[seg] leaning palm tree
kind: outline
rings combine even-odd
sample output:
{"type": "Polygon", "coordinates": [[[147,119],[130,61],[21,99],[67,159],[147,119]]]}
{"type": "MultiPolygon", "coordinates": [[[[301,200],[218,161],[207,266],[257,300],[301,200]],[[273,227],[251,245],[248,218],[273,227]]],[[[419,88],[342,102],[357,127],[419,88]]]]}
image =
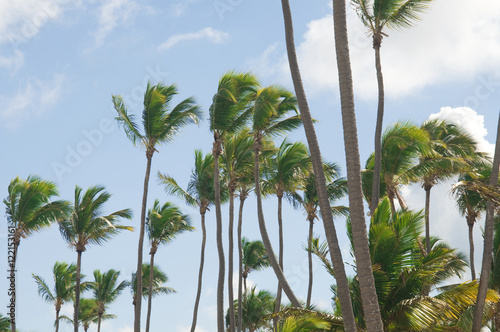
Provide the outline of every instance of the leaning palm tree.
{"type": "Polygon", "coordinates": [[[246,237],[242,237],[242,248],[243,254],[242,258],[243,266],[242,272],[244,287],[245,292],[247,290],[247,286],[246,281],[249,273],[253,271],[257,271],[270,266],[270,262],[265,247],[261,241],[249,241],[246,237]]]}
{"type": "MultiPolygon", "coordinates": [[[[302,208],[306,214],[306,218],[309,223],[309,233],[307,243],[309,275],[308,289],[306,303],[306,307],[310,306],[311,302],[313,279],[312,254],[311,250],[313,239],[313,229],[315,219],[319,219],[318,215],[319,201],[315,183],[315,177],[313,172],[309,172],[308,175],[304,176],[299,180],[298,189],[291,194],[290,199],[295,208],[302,208]]],[[[339,176],[339,167],[336,163],[325,162],[323,168],[326,180],[328,181],[327,187],[328,197],[331,204],[344,197],[347,193],[347,181],[339,176]]],[[[347,216],[348,212],[348,208],[341,206],[332,206],[332,212],[334,216],[342,215],[347,216]]]]}
{"type": "MultiPolygon", "coordinates": [[[[201,247],[200,264],[198,278],[198,285],[193,314],[193,318],[191,328],[191,332],[195,331],[196,327],[199,304],[201,296],[203,272],[205,257],[206,236],[205,217],[206,213],[214,202],[215,196],[214,192],[213,167],[213,156],[210,152],[204,156],[200,150],[195,150],[195,163],[194,168],[191,173],[190,179],[186,191],[179,185],[174,178],[163,174],[159,174],[160,183],[165,186],[165,190],[168,194],[172,194],[184,200],[188,205],[198,207],[201,218],[202,240],[201,247]]],[[[224,200],[226,191],[221,191],[223,202],[224,200]]]]}
{"type": "Polygon", "coordinates": [[[380,53],[380,49],[383,37],[388,35],[384,31],[385,27],[392,29],[399,29],[408,28],[412,26],[420,19],[420,15],[428,6],[431,0],[351,0],[363,24],[368,30],[372,37],[373,41],[373,47],[375,51],[375,63],[378,86],[378,105],[375,135],[374,172],[372,190],[372,200],[370,203],[370,210],[372,214],[378,205],[379,197],[380,176],[382,161],[382,130],[384,110],[384,89],[380,53]]]}
{"type": "Polygon", "coordinates": [[[94,276],[94,281],[89,283],[89,289],[92,290],[97,306],[98,322],[97,332],[100,332],[102,318],[108,308],[108,305],[115,301],[123,290],[127,287],[127,281],[117,282],[120,272],[112,269],[101,274],[100,270],[95,270],[93,274],[94,276]]]}
{"type": "Polygon", "coordinates": [[[96,186],[88,188],[86,192],[82,195],[82,189],[76,185],[75,192],[75,196],[72,211],[67,219],[59,222],[59,229],[62,236],[69,244],[70,248],[74,248],[77,253],[76,284],[75,291],[74,314],[73,318],[74,326],[74,332],[78,332],[78,321],[81,275],[81,265],[82,253],[86,251],[87,247],[92,244],[101,245],[123,230],[128,230],[132,232],[133,228],[129,226],[118,225],[117,221],[121,218],[131,219],[132,214],[129,209],[125,209],[114,212],[108,215],[101,215],[105,204],[111,196],[103,187],[96,186]]]}
{"type": "MultiPolygon", "coordinates": [[[[18,249],[22,238],[26,238],[43,229],[48,227],[54,222],[60,220],[66,216],[69,210],[69,203],[61,200],[51,202],[50,199],[58,195],[57,189],[55,184],[51,182],[43,180],[36,176],[29,176],[25,181],[18,177],[12,180],[8,187],[8,195],[3,201],[6,207],[6,215],[10,234],[13,234],[13,242],[9,242],[9,264],[11,272],[15,276],[18,249]]],[[[15,295],[16,291],[14,282],[13,289],[13,314],[15,317],[15,312],[16,300],[15,295]]],[[[16,332],[16,327],[15,318],[11,322],[11,328],[12,332],[16,332]]]]}
{"type": "Polygon", "coordinates": [[[112,98],[115,108],[118,113],[117,121],[123,128],[127,136],[134,145],[139,145],[145,149],[147,162],[142,202],[140,230],[138,244],[138,258],[136,271],[137,275],[138,290],[134,315],[134,332],[140,332],[140,325],[142,297],[142,276],[140,272],[142,267],[144,235],[148,189],[152,158],[155,151],[158,145],[172,141],[176,134],[185,126],[190,123],[198,123],[201,113],[193,98],[188,98],[182,101],[173,108],[171,104],[172,98],[178,93],[175,85],[165,85],[161,83],[154,85],[148,82],[144,98],[144,107],[142,113],[143,133],[140,132],[139,127],[134,118],[128,111],[121,96],[113,96],[112,98]]]}
{"type": "Polygon", "coordinates": [[[43,278],[37,275],[33,274],[36,283],[37,283],[39,295],[47,302],[54,304],[56,313],[56,317],[55,322],[56,332],[59,330],[59,316],[62,305],[67,302],[73,300],[76,282],[76,265],[63,262],[56,262],[53,267],[53,271],[54,287],[52,291],[43,278]]]}
{"type": "Polygon", "coordinates": [[[262,148],[262,141],[264,137],[275,137],[286,133],[299,127],[302,123],[301,119],[297,111],[296,106],[297,101],[294,95],[286,89],[275,86],[270,86],[260,89],[255,92],[252,97],[253,104],[251,108],[252,112],[252,122],[251,127],[254,137],[254,172],[255,190],[257,201],[257,208],[259,227],[263,242],[269,257],[271,264],[280,284],[293,306],[301,307],[301,303],[297,299],[286,279],[275,256],[266,228],[263,211],[260,183],[260,155],[262,148]],[[289,113],[294,113],[290,117],[289,113]]]}
{"type": "MultiPolygon", "coordinates": [[[[182,214],[179,208],[174,205],[170,202],[160,205],[159,201],[155,200],[153,207],[148,212],[146,228],[151,246],[150,253],[150,262],[149,285],[153,285],[154,271],[154,257],[160,245],[169,243],[179,234],[185,231],[192,231],[194,228],[189,225],[189,216],[182,214]]],[[[150,286],[148,297],[148,306],[146,326],[146,332],[149,332],[151,315],[153,288],[150,286]]]]}
{"type": "Polygon", "coordinates": [[[227,72],[219,81],[218,87],[209,110],[210,118],[210,130],[214,135],[214,141],[212,153],[214,158],[214,185],[216,217],[216,232],[217,248],[219,260],[219,268],[217,290],[217,332],[224,332],[224,291],[225,261],[222,240],[222,225],[219,159],[222,152],[223,144],[226,135],[237,131],[244,125],[250,114],[247,109],[251,94],[256,88],[258,84],[257,79],[252,75],[245,73],[241,73],[227,72]]]}

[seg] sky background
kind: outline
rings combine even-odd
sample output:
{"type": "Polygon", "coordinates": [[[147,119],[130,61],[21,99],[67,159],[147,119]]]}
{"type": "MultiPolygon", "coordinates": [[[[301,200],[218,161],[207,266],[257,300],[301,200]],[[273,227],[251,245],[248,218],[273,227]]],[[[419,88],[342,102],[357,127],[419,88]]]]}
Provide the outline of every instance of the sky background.
{"type": "MultiPolygon", "coordinates": [[[[118,0],[32,0],[14,1],[0,0],[0,187],[5,198],[9,182],[17,176],[38,175],[57,184],[61,198],[72,201],[75,187],[102,185],[113,195],[107,206],[108,212],[131,207],[135,217],[124,224],[138,227],[146,162],[144,151],[134,147],[116,123],[111,98],[112,94],[121,94],[132,113],[139,114],[146,82],[176,83],[180,94],[174,102],[193,96],[204,111],[205,122],[185,128],[173,142],[159,147],[153,158],[148,206],[156,199],[173,201],[191,216],[192,225],[199,229],[199,212],[165,193],[155,177],[158,171],[171,175],[183,186],[187,186],[194,159],[194,149],[210,152],[212,140],[208,127],[208,108],[220,77],[229,70],[251,71],[259,77],[262,85],[279,84],[293,90],[287,62],[280,1],[218,0],[150,1],[118,0]]],[[[386,97],[384,127],[399,120],[419,124],[431,117],[441,117],[462,124],[478,141],[483,151],[492,152],[500,104],[500,3],[486,0],[469,1],[463,0],[435,0],[416,27],[399,32],[388,30],[381,49],[386,97]]],[[[311,111],[318,122],[316,126],[323,159],[339,163],[345,176],[345,164],[333,36],[331,1],[291,1],[291,4],[299,62],[311,111]]],[[[21,242],[17,264],[18,310],[16,315],[19,331],[50,331],[55,317],[54,307],[39,298],[32,273],[39,275],[52,285],[52,266],[57,261],[76,262],[76,252],[71,251],[54,226],[21,242]]],[[[180,235],[177,240],[159,249],[154,261],[169,277],[168,286],[177,289],[175,294],[153,299],[152,331],[189,332],[197,284],[201,231],[180,235]]],[[[377,88],[371,40],[353,10],[348,5],[348,23],[361,160],[362,166],[372,151],[377,102],[377,88]]],[[[89,246],[82,258],[82,272],[90,277],[94,269],[122,271],[120,280],[129,279],[136,267],[138,231],[121,234],[102,247],[89,246]]],[[[307,253],[302,249],[306,241],[308,225],[302,212],[285,205],[285,274],[299,298],[305,299],[307,291],[307,253]]],[[[451,182],[433,189],[431,203],[431,233],[468,254],[466,219],[459,216],[449,193],[451,182]]],[[[215,331],[217,264],[214,211],[207,213],[208,236],[205,269],[197,332],[215,331]]],[[[103,322],[103,330],[109,332],[128,332],[133,330],[132,294],[127,290],[108,309],[119,318],[103,322]]],[[[315,259],[313,301],[321,309],[331,309],[329,286],[333,280],[315,259]]],[[[260,239],[255,210],[256,203],[252,196],[245,204],[244,235],[253,240],[260,239]]],[[[275,293],[277,285],[273,273],[269,270],[250,274],[249,283],[275,293]]],[[[277,245],[276,200],[271,198],[264,203],[266,221],[273,244],[277,245]]],[[[403,190],[411,209],[424,209],[424,193],[418,184],[403,190]]],[[[7,274],[7,226],[4,216],[0,222],[0,245],[5,253],[0,255],[0,270],[7,274]]],[[[338,219],[336,225],[344,260],[351,261],[343,220],[338,219]]],[[[482,245],[479,226],[475,228],[476,250],[476,269],[480,268],[482,245]]],[[[0,283],[0,309],[8,304],[6,277],[0,283]]],[[[300,128],[289,135],[288,140],[306,140],[300,128]]],[[[322,224],[317,222],[314,233],[324,239],[322,224]]],[[[65,305],[63,314],[72,315],[71,305],[65,305]]],[[[62,323],[60,331],[71,331],[70,325],[62,323]]],[[[223,221],[227,225],[227,209],[223,207],[223,221]]]]}

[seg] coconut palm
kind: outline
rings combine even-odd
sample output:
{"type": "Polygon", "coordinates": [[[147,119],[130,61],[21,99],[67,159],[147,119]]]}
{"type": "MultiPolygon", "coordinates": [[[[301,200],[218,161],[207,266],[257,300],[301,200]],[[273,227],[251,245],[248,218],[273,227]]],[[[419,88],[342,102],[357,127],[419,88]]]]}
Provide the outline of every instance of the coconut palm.
{"type": "MultiPolygon", "coordinates": [[[[189,216],[182,214],[179,208],[170,202],[160,205],[159,201],[155,200],[153,208],[148,211],[148,214],[146,228],[151,246],[150,253],[150,262],[149,285],[153,285],[154,281],[154,257],[160,245],[169,243],[170,242],[177,237],[177,235],[185,231],[190,231],[195,229],[189,225],[189,216]]],[[[147,319],[146,326],[146,332],[149,332],[153,292],[153,288],[149,287],[147,319]]]]}
{"type": "MultiPolygon", "coordinates": [[[[8,187],[8,195],[3,201],[6,207],[6,215],[10,234],[13,234],[13,242],[9,241],[9,268],[15,281],[17,255],[19,246],[22,238],[24,239],[43,229],[48,227],[54,222],[62,219],[67,215],[69,208],[69,203],[65,201],[59,200],[51,202],[51,198],[58,196],[56,185],[52,182],[43,180],[36,176],[29,176],[25,181],[18,177],[11,181],[8,187]]],[[[16,302],[15,294],[16,292],[16,284],[11,282],[13,289],[13,307],[10,312],[15,316],[16,302]]],[[[15,318],[11,322],[11,328],[12,332],[16,332],[16,327],[15,318]]]]}
{"type": "Polygon", "coordinates": [[[76,282],[76,265],[63,262],[56,262],[53,267],[52,272],[53,270],[54,287],[52,291],[43,278],[37,275],[33,274],[32,275],[38,287],[38,294],[47,302],[54,304],[56,313],[55,325],[56,327],[56,332],[59,330],[59,315],[62,305],[67,302],[73,300],[76,282]]]}
{"type": "Polygon", "coordinates": [[[85,252],[89,245],[101,245],[123,230],[128,230],[132,232],[133,228],[129,226],[118,225],[117,221],[121,218],[131,219],[132,214],[129,209],[118,210],[108,215],[101,215],[105,204],[111,196],[103,187],[97,186],[89,187],[82,196],[82,189],[76,185],[75,192],[74,201],[71,213],[67,219],[59,222],[59,229],[62,236],[72,249],[73,247],[77,253],[75,300],[75,307],[73,319],[74,323],[74,331],[78,332],[78,321],[81,275],[81,265],[82,253],[85,252]]]}
{"type": "MultiPolygon", "coordinates": [[[[318,214],[319,202],[315,182],[314,172],[310,172],[299,180],[298,191],[293,192],[290,198],[295,208],[299,208],[303,209],[307,217],[309,224],[309,233],[307,243],[309,275],[308,290],[306,303],[306,307],[310,306],[311,302],[313,278],[312,257],[311,249],[313,238],[313,228],[315,219],[319,219],[318,214]],[[298,192],[302,192],[302,195],[298,192]]],[[[347,181],[343,178],[339,178],[339,168],[337,164],[325,162],[323,166],[324,173],[327,181],[327,189],[329,201],[332,204],[343,197],[347,194],[347,181]]],[[[333,206],[331,212],[335,215],[347,215],[348,209],[343,206],[333,206]]]]}
{"type": "Polygon", "coordinates": [[[4,316],[0,314],[0,332],[8,332],[10,329],[10,324],[11,326],[10,320],[9,318],[4,316]]]}
{"type": "MultiPolygon", "coordinates": [[[[273,312],[275,298],[273,297],[269,291],[263,290],[257,291],[255,286],[250,289],[245,291],[241,302],[242,312],[242,329],[249,332],[255,332],[270,328],[271,324],[269,320],[270,316],[273,312]]],[[[238,307],[240,302],[234,301],[234,306],[238,307]]],[[[226,317],[227,326],[229,321],[226,317]]]]}
{"type": "MultiPolygon", "coordinates": [[[[153,266],[153,279],[152,296],[163,295],[171,294],[176,292],[173,288],[169,287],[163,286],[168,280],[167,275],[157,266],[153,266]]],[[[149,263],[143,263],[142,273],[144,282],[143,285],[143,298],[147,299],[149,295],[149,285],[151,268],[149,263]]],[[[126,285],[131,288],[132,295],[134,301],[136,296],[136,273],[134,272],[131,279],[126,285]]]]}
{"type": "Polygon", "coordinates": [[[370,203],[370,211],[373,213],[378,204],[379,196],[380,175],[382,162],[382,129],[384,110],[384,89],[380,53],[380,49],[383,37],[388,35],[384,31],[385,27],[392,29],[401,29],[411,27],[420,19],[420,15],[428,6],[431,0],[384,0],[380,1],[372,0],[351,0],[363,25],[367,28],[373,39],[373,47],[375,51],[375,64],[377,76],[378,88],[378,105],[375,136],[374,171],[372,190],[372,200],[370,203]]]}
{"type": "MultiPolygon", "coordinates": [[[[196,298],[193,313],[193,318],[190,332],[194,332],[196,327],[199,304],[201,296],[205,252],[206,238],[205,215],[211,205],[213,205],[215,197],[214,191],[213,168],[213,156],[210,152],[204,156],[200,150],[195,150],[195,163],[194,168],[191,173],[190,179],[186,190],[183,189],[173,178],[163,174],[159,174],[160,183],[165,186],[165,190],[168,194],[172,194],[184,200],[189,205],[198,207],[201,218],[202,240],[201,247],[200,264],[198,278],[198,285],[196,298]]],[[[222,196],[221,200],[223,201],[227,198],[223,195],[227,192],[225,190],[221,192],[222,196]]]]}
{"type": "Polygon", "coordinates": [[[252,96],[252,122],[251,127],[254,137],[254,172],[255,190],[257,201],[257,208],[259,227],[263,242],[269,257],[270,262],[277,277],[278,283],[282,285],[283,289],[293,306],[301,307],[301,303],[297,299],[289,285],[283,273],[275,256],[266,228],[263,211],[260,183],[260,153],[262,149],[262,141],[264,137],[275,137],[286,133],[300,126],[302,122],[296,108],[296,99],[292,93],[283,88],[275,86],[270,86],[257,90],[252,96]],[[290,112],[294,114],[289,116],[290,112]]]}
{"type": "MultiPolygon", "coordinates": [[[[364,212],[363,199],[361,187],[361,172],[355,114],[352,75],[350,64],[347,30],[345,1],[333,1],[335,41],[343,124],[344,142],[346,154],[349,195],[349,201],[355,236],[357,260],[359,271],[363,277],[362,287],[367,318],[375,330],[381,330],[383,326],[380,317],[370,260],[364,212]]],[[[325,233],[328,243],[332,263],[335,268],[335,277],[337,281],[339,299],[341,303],[345,331],[355,331],[356,327],[345,268],[327,196],[326,182],[322,169],[322,159],[316,134],[301,77],[295,48],[292,18],[289,1],[281,0],[284,19],[287,52],[292,79],[311,156],[311,160],[316,177],[318,194],[325,233]]]]}
{"type": "Polygon", "coordinates": [[[97,305],[98,323],[97,331],[100,332],[102,318],[108,308],[108,305],[114,302],[120,294],[127,286],[127,282],[125,281],[117,282],[120,272],[110,269],[109,271],[102,273],[98,270],[93,271],[94,281],[89,283],[89,288],[93,293],[97,305]]]}
{"type": "Polygon", "coordinates": [[[265,247],[261,241],[257,240],[253,241],[249,241],[246,237],[242,237],[242,244],[243,258],[242,256],[243,266],[242,274],[243,276],[244,290],[247,290],[246,280],[250,272],[260,270],[270,266],[270,262],[265,247]]]}
{"type": "MultiPolygon", "coordinates": [[[[98,305],[96,300],[94,299],[80,298],[79,313],[79,321],[84,329],[85,332],[87,332],[90,327],[91,323],[97,324],[99,319],[98,310],[98,305]]],[[[110,314],[105,313],[101,316],[101,320],[113,319],[117,316],[110,314]]],[[[73,319],[63,315],[59,318],[73,324],[73,319]]]]}
{"type": "Polygon", "coordinates": [[[158,145],[172,141],[182,128],[190,123],[198,123],[201,113],[193,98],[188,98],[182,101],[178,104],[172,107],[172,99],[178,92],[175,84],[165,86],[162,82],[155,85],[148,83],[144,97],[144,107],[142,113],[143,132],[141,133],[138,125],[135,121],[134,116],[129,113],[121,96],[112,96],[114,107],[118,113],[116,119],[123,128],[127,137],[131,140],[134,145],[139,145],[145,149],[147,161],[142,202],[140,230],[138,244],[138,257],[136,273],[137,273],[138,290],[134,315],[134,332],[140,332],[140,325],[142,298],[142,276],[140,272],[142,267],[144,235],[148,189],[152,158],[155,151],[158,145]]]}
{"type": "Polygon", "coordinates": [[[217,332],[224,332],[224,308],[223,304],[224,292],[225,262],[222,240],[222,226],[220,176],[219,158],[222,152],[223,142],[227,134],[234,133],[244,125],[250,114],[246,109],[250,100],[249,97],[258,84],[256,78],[252,75],[245,73],[241,73],[227,72],[219,81],[218,87],[209,110],[210,120],[210,130],[214,135],[214,141],[212,153],[214,157],[214,185],[216,217],[216,232],[217,248],[219,260],[219,268],[217,288],[217,332]]]}

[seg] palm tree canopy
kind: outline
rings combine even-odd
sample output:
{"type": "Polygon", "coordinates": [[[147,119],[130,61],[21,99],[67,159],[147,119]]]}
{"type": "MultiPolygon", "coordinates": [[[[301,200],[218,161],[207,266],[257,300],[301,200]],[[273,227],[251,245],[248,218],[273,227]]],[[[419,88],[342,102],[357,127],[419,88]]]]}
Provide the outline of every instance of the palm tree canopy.
{"type": "Polygon", "coordinates": [[[153,207],[148,212],[146,227],[148,235],[153,247],[156,248],[158,245],[167,243],[171,241],[180,233],[184,231],[190,231],[194,229],[193,227],[189,225],[190,216],[182,214],[179,208],[169,201],[162,205],[161,206],[159,200],[155,200],[153,207]]]}
{"type": "Polygon", "coordinates": [[[95,270],[93,274],[94,276],[94,281],[89,283],[89,288],[93,293],[95,299],[99,307],[99,311],[102,313],[107,309],[107,305],[115,301],[123,290],[127,287],[127,282],[123,281],[118,284],[118,279],[120,272],[112,269],[108,271],[103,273],[99,270],[95,270]]]}
{"type": "MultiPolygon", "coordinates": [[[[153,266],[153,279],[152,296],[154,297],[158,295],[168,295],[166,294],[177,293],[173,288],[163,286],[168,280],[168,276],[157,266],[153,266]]],[[[149,287],[150,263],[143,263],[142,267],[143,283],[143,298],[147,298],[149,295],[149,287]]],[[[132,273],[132,280],[126,283],[131,289],[134,298],[135,298],[137,283],[136,273],[132,273]]]]}
{"type": "Polygon", "coordinates": [[[258,240],[254,241],[249,241],[246,237],[242,237],[242,248],[243,254],[242,258],[244,269],[248,273],[254,270],[260,270],[270,266],[269,258],[268,257],[264,246],[262,242],[258,240]]]}
{"type": "Polygon", "coordinates": [[[253,159],[253,138],[248,129],[244,129],[227,136],[224,140],[223,150],[221,156],[221,165],[223,169],[223,175],[225,178],[228,186],[233,186],[232,190],[236,189],[235,187],[238,182],[246,177],[253,169],[254,160],[253,159]]]}
{"type": "Polygon", "coordinates": [[[47,302],[52,303],[56,306],[56,310],[67,301],[70,301],[74,295],[74,288],[76,284],[76,265],[63,262],[56,262],[53,267],[53,271],[54,287],[52,292],[44,279],[37,275],[32,274],[38,287],[38,294],[47,302]]]}
{"type": "Polygon", "coordinates": [[[59,228],[62,236],[68,243],[70,247],[74,247],[77,250],[85,251],[88,244],[95,244],[100,245],[108,240],[122,230],[126,230],[133,231],[133,227],[118,225],[117,222],[119,218],[132,219],[132,213],[130,209],[125,209],[114,212],[108,215],[102,215],[104,206],[111,196],[103,187],[95,186],[88,188],[86,192],[82,195],[82,189],[76,185],[75,192],[75,199],[72,211],[67,220],[59,221],[59,228]]]}
{"type": "Polygon", "coordinates": [[[18,236],[22,237],[26,237],[44,228],[48,227],[51,223],[66,218],[70,208],[70,202],[59,200],[52,202],[50,200],[53,196],[58,196],[58,192],[56,186],[53,182],[43,180],[39,177],[30,175],[26,180],[21,179],[17,177],[11,181],[8,187],[8,195],[3,201],[6,207],[6,215],[8,223],[17,229],[18,236]]]}
{"type": "MultiPolygon", "coordinates": [[[[249,331],[256,331],[259,329],[269,327],[271,326],[269,320],[271,314],[273,314],[275,297],[268,291],[264,290],[257,291],[255,286],[244,292],[242,300],[242,329],[249,331]]],[[[239,304],[237,300],[234,301],[235,309],[235,313],[239,304]]],[[[228,317],[226,314],[226,326],[229,322],[228,317]]]]}
{"type": "Polygon", "coordinates": [[[122,97],[118,95],[113,95],[112,98],[115,110],[119,113],[116,119],[123,128],[128,138],[132,141],[134,145],[140,144],[150,153],[154,152],[155,145],[171,141],[186,124],[193,123],[198,124],[200,118],[202,113],[199,107],[191,97],[184,100],[172,107],[172,100],[174,96],[178,94],[175,84],[169,85],[162,83],[157,83],[155,86],[148,82],[144,98],[144,107],[142,113],[142,118],[143,132],[140,131],[139,126],[135,120],[134,115],[130,114],[125,105],[122,97]]]}

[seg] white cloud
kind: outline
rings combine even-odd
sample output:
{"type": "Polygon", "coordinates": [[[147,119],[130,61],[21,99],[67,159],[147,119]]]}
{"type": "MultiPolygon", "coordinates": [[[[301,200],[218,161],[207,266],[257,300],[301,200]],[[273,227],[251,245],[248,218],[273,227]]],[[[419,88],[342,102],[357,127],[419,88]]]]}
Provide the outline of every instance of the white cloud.
{"type": "MultiPolygon", "coordinates": [[[[386,95],[390,97],[397,97],[414,93],[422,88],[443,82],[461,80],[469,80],[476,75],[491,72],[500,77],[500,19],[500,3],[484,0],[472,2],[465,0],[454,0],[454,11],[449,11],[449,2],[442,0],[432,2],[430,10],[422,15],[422,20],[413,27],[400,32],[387,30],[389,37],[384,38],[381,50],[382,66],[386,95]]],[[[296,35],[296,44],[299,62],[304,82],[314,91],[331,90],[337,91],[338,79],[335,58],[332,15],[329,14],[322,18],[309,22],[302,40],[296,35]]],[[[355,93],[364,98],[375,98],[377,94],[376,76],[373,51],[370,37],[354,11],[351,7],[348,11],[348,32],[355,93]]],[[[282,53],[274,57],[270,67],[283,63],[282,53]]],[[[289,80],[288,67],[281,74],[289,80]]],[[[268,68],[261,71],[266,73],[268,68]]]]}
{"type": "Polygon", "coordinates": [[[488,152],[492,158],[493,157],[494,149],[494,144],[488,142],[485,137],[487,136],[488,132],[484,125],[484,116],[478,114],[473,110],[467,107],[459,107],[455,108],[449,107],[442,107],[439,113],[431,114],[429,119],[439,119],[446,120],[463,128],[469,133],[478,144],[478,150],[482,152],[488,152]]]}
{"type": "Polygon", "coordinates": [[[181,16],[186,10],[190,5],[198,1],[199,0],[183,0],[179,2],[177,2],[171,5],[172,11],[171,9],[171,14],[174,16],[181,16]]]}
{"type": "Polygon", "coordinates": [[[0,55],[0,68],[2,67],[10,69],[12,69],[15,71],[24,65],[24,55],[21,51],[17,50],[14,50],[14,54],[11,56],[6,56],[0,55]]]}
{"type": "Polygon", "coordinates": [[[59,99],[61,95],[65,81],[65,76],[56,74],[51,82],[43,81],[36,78],[29,79],[23,88],[18,90],[16,94],[12,96],[0,96],[0,117],[5,127],[13,129],[19,128],[22,123],[33,117],[39,117],[46,113],[59,99]]]}
{"type": "Polygon", "coordinates": [[[200,40],[205,39],[213,43],[217,44],[225,42],[229,38],[229,34],[220,30],[216,30],[210,27],[207,27],[193,33],[180,34],[172,36],[159,46],[158,49],[161,51],[167,50],[180,43],[186,41],[200,40]]]}

